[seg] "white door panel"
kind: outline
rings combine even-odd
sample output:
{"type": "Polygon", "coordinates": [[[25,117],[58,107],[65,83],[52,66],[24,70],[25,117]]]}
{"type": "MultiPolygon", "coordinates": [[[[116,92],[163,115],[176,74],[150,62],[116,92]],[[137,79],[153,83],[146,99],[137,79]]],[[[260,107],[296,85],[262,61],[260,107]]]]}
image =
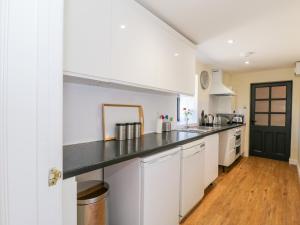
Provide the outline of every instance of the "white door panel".
{"type": "Polygon", "coordinates": [[[53,166],[62,171],[62,52],[63,2],[58,0],[42,0],[38,1],[32,0],[25,1],[15,0],[1,0],[0,29],[0,47],[1,51],[0,64],[0,118],[1,122],[0,173],[0,225],[8,224],[15,225],[23,224],[38,225],[62,225],[62,204],[61,200],[62,184],[61,180],[53,187],[48,187],[48,173],[53,166]]]}

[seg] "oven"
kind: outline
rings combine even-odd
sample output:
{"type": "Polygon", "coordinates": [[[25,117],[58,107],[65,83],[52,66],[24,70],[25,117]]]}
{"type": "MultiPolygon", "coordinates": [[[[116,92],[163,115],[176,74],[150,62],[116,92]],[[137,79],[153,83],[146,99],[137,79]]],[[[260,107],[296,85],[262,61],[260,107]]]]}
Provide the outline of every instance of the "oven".
{"type": "Polygon", "coordinates": [[[235,135],[234,133],[235,139],[235,149],[236,155],[239,155],[241,151],[241,129],[239,128],[238,127],[235,131],[235,135]]]}
{"type": "Polygon", "coordinates": [[[241,146],[240,145],[235,147],[235,151],[236,155],[239,155],[241,151],[241,146]]]}

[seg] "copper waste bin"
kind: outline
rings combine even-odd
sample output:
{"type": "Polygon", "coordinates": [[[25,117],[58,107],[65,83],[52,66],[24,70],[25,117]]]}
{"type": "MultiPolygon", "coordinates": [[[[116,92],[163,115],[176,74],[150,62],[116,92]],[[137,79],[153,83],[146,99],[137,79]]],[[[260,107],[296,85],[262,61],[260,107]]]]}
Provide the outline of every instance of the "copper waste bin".
{"type": "Polygon", "coordinates": [[[100,181],[87,181],[83,182],[79,182],[77,185],[77,225],[108,225],[107,218],[107,200],[109,187],[107,183],[100,181]]]}

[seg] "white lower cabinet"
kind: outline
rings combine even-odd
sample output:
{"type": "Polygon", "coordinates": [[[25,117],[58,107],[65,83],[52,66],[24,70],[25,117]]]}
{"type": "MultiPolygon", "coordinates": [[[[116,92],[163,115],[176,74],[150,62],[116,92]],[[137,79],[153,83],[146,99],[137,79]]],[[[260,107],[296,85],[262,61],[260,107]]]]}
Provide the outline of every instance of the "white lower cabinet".
{"type": "Polygon", "coordinates": [[[235,148],[236,143],[235,130],[233,129],[225,131],[224,131],[220,133],[220,137],[219,154],[219,165],[227,167],[231,165],[231,164],[240,156],[236,154],[236,146],[235,148]]]}
{"type": "Polygon", "coordinates": [[[141,159],[135,159],[104,168],[104,180],[110,185],[109,200],[109,225],[174,225],[179,224],[179,206],[180,172],[180,148],[176,148],[141,159]]]}
{"type": "Polygon", "coordinates": [[[180,203],[180,219],[183,219],[193,208],[202,198],[204,194],[204,164],[205,144],[204,140],[200,140],[182,146],[181,169],[181,180],[180,203]]]}
{"type": "Polygon", "coordinates": [[[62,209],[63,225],[77,225],[77,184],[75,178],[76,177],[72,177],[67,179],[63,180],[62,185],[62,209]]]}
{"type": "Polygon", "coordinates": [[[141,225],[174,225],[179,224],[179,219],[178,215],[179,211],[179,203],[180,169],[180,148],[167,152],[162,155],[156,155],[143,159],[142,164],[142,184],[141,209],[142,207],[141,225]]]}
{"type": "MultiPolygon", "coordinates": [[[[218,177],[218,169],[219,135],[214,134],[204,138],[173,149],[142,158],[137,158],[123,162],[110,166],[104,168],[104,181],[109,184],[108,210],[109,214],[108,219],[109,225],[178,225],[181,219],[185,217],[202,198],[204,194],[204,189],[218,177]]],[[[63,216],[64,224],[72,225],[76,225],[77,212],[76,207],[76,181],[74,177],[64,180],[63,185],[63,216]]],[[[80,177],[79,180],[92,179],[101,179],[100,172],[96,171],[80,177]]]]}
{"type": "Polygon", "coordinates": [[[205,158],[204,162],[205,168],[204,167],[205,175],[204,184],[205,188],[209,186],[218,176],[219,147],[219,134],[215,134],[207,136],[204,139],[206,144],[205,151],[205,158]]]}

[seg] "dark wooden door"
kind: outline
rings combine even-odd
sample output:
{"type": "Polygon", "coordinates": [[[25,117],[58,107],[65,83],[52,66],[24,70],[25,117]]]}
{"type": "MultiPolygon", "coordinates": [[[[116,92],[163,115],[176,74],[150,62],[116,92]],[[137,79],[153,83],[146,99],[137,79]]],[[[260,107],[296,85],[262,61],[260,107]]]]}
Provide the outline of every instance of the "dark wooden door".
{"type": "Polygon", "coordinates": [[[292,81],[288,81],[286,82],[265,83],[255,84],[251,84],[251,94],[250,137],[250,155],[288,161],[290,156],[291,136],[291,125],[292,103],[292,81]]]}

